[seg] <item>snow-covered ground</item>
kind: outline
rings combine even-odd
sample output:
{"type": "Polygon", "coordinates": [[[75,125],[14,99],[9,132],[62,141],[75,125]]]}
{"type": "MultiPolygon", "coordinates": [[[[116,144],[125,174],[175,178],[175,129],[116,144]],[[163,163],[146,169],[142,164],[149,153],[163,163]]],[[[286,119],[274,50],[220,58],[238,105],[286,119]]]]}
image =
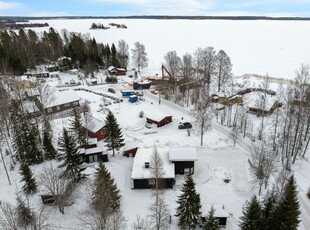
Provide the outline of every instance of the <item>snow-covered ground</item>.
{"type": "MultiPolygon", "coordinates": [[[[224,207],[229,213],[228,223],[226,229],[233,230],[238,228],[239,218],[242,214],[243,203],[257,193],[257,188],[253,187],[248,169],[249,143],[248,139],[241,141],[234,147],[232,140],[228,137],[229,129],[214,123],[213,128],[207,132],[204,138],[204,145],[200,147],[200,137],[194,126],[189,137],[186,130],[179,130],[177,127],[180,121],[193,121],[190,109],[173,104],[162,99],[162,103],[158,104],[158,95],[154,95],[146,90],[143,95],[144,100],[136,103],[130,103],[126,97],[122,103],[115,103],[105,106],[114,113],[122,129],[126,143],[136,143],[141,150],[146,149],[151,150],[155,144],[159,151],[169,151],[169,147],[198,146],[198,160],[195,164],[195,172],[193,176],[204,207],[224,207]],[[172,115],[172,123],[160,128],[154,128],[149,129],[145,127],[146,119],[138,117],[141,110],[147,116],[172,115]],[[223,179],[230,179],[230,183],[225,183],[223,179]]],[[[132,189],[131,173],[134,158],[123,157],[120,150],[115,157],[109,156],[109,162],[105,163],[115,180],[122,196],[121,207],[127,220],[127,229],[130,229],[137,216],[145,217],[148,213],[148,209],[153,201],[152,196],[152,191],[147,189],[132,189]]],[[[87,207],[89,203],[85,182],[80,185],[75,193],[76,201],[72,206],[66,207],[64,216],[60,213],[56,207],[46,206],[44,212],[47,216],[54,229],[65,229],[69,228],[84,229],[78,218],[78,213],[87,207]]],[[[74,87],[90,90],[90,92],[78,91],[80,98],[91,102],[90,106],[92,115],[104,121],[106,114],[105,110],[101,110],[103,102],[102,97],[91,92],[108,93],[108,88],[114,88],[117,96],[121,97],[121,89],[127,86],[128,77],[123,77],[117,85],[106,84],[94,86],[80,86],[74,87]]],[[[307,219],[310,215],[308,201],[305,196],[310,180],[308,176],[310,172],[309,161],[301,161],[296,164],[296,176],[300,189],[300,200],[302,204],[302,216],[303,221],[299,230],[308,229],[309,225],[307,219]]],[[[15,202],[15,193],[20,190],[22,185],[17,167],[9,173],[13,184],[9,186],[2,166],[0,168],[0,182],[2,186],[0,194],[0,201],[15,202]]],[[[177,206],[176,201],[185,178],[177,175],[175,189],[166,189],[164,194],[172,215],[171,229],[177,229],[177,219],[174,215],[177,206]]],[[[52,121],[54,129],[54,140],[56,144],[62,127],[70,125],[67,117],[66,119],[56,119],[52,121]]],[[[38,208],[42,205],[39,195],[30,196],[31,207],[38,208]]],[[[44,164],[32,167],[38,180],[44,164]]],[[[53,87],[63,81],[52,77],[47,83],[53,87]]],[[[69,94],[77,91],[69,90],[65,88],[57,88],[69,94]]],[[[74,78],[65,74],[60,74],[59,79],[74,78]]],[[[94,172],[94,165],[90,165],[86,172],[94,172]]],[[[9,156],[5,156],[7,165],[9,163],[9,156]]],[[[103,73],[99,73],[95,77],[101,77],[103,73]]],[[[249,86],[255,84],[250,81],[249,86]]],[[[78,77],[73,80],[79,81],[78,77]]]]}

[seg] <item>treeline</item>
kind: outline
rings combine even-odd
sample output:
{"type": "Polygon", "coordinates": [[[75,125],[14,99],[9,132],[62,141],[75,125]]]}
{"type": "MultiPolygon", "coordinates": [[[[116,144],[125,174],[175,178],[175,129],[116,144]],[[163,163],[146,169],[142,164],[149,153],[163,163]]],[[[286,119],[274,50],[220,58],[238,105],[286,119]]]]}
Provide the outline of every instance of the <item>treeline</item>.
{"type": "Polygon", "coordinates": [[[82,68],[87,74],[90,73],[99,67],[106,68],[110,65],[127,68],[127,63],[121,60],[129,56],[120,55],[113,42],[111,46],[108,44],[98,43],[94,38],[90,38],[85,35],[64,31],[60,34],[52,28],[47,31],[45,31],[40,35],[31,29],[27,30],[21,29],[17,32],[13,31],[0,31],[0,73],[19,75],[23,73],[28,69],[40,64],[54,62],[60,57],[65,56],[71,58],[71,66],[77,68],[82,68]]]}
{"type": "Polygon", "coordinates": [[[11,23],[5,23],[5,27],[8,29],[13,30],[22,29],[28,27],[32,27],[30,28],[37,27],[47,27],[50,25],[47,23],[25,23],[21,24],[11,23]]]}
{"type": "Polygon", "coordinates": [[[37,20],[60,19],[168,19],[201,20],[298,20],[305,21],[310,20],[310,18],[308,17],[278,17],[256,16],[182,16],[174,15],[176,16],[166,15],[137,15],[133,16],[66,16],[58,17],[60,16],[48,17],[28,17],[4,16],[0,17],[0,21],[3,20],[17,20],[21,21],[21,20],[25,21],[30,20],[37,20]]]}

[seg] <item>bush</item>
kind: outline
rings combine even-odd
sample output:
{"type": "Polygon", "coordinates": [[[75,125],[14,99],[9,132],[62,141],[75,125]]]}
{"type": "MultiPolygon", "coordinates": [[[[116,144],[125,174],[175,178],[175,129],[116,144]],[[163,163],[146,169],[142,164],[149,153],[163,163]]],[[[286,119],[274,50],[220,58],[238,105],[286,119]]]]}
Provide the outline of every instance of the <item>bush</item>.
{"type": "Polygon", "coordinates": [[[109,83],[117,83],[117,78],[113,76],[109,77],[108,75],[106,78],[106,82],[109,83]]]}
{"type": "Polygon", "coordinates": [[[308,190],[307,196],[310,200],[310,187],[308,190]]]}
{"type": "Polygon", "coordinates": [[[230,181],[230,179],[229,178],[225,178],[223,181],[226,183],[229,183],[230,181]]]}
{"type": "Polygon", "coordinates": [[[142,118],[144,117],[144,112],[142,111],[139,112],[139,117],[142,118]]]}

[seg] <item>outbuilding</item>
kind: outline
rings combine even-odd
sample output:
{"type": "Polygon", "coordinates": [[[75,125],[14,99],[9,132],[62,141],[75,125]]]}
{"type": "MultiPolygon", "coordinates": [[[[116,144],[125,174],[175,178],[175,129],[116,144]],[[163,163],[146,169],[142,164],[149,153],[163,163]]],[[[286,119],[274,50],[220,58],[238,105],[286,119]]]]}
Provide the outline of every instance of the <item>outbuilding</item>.
{"type": "Polygon", "coordinates": [[[201,221],[200,226],[202,227],[204,223],[205,222],[209,212],[211,209],[211,207],[213,207],[215,212],[214,211],[214,216],[216,220],[217,218],[220,227],[225,227],[227,224],[227,220],[229,217],[229,212],[224,206],[224,205],[221,206],[217,204],[212,206],[207,204],[203,204],[202,207],[201,221]]]}
{"type": "Polygon", "coordinates": [[[194,172],[194,166],[195,160],[196,162],[198,158],[197,155],[197,148],[195,147],[171,147],[169,151],[169,161],[173,163],[174,163],[175,170],[175,174],[182,174],[180,175],[187,174],[193,174],[194,172]]]}
{"type": "Polygon", "coordinates": [[[88,149],[82,148],[81,149],[80,147],[79,152],[82,157],[84,162],[88,163],[99,162],[97,161],[107,162],[108,160],[108,152],[104,147],[96,146],[98,147],[90,148],[86,148],[88,149]]]}
{"type": "Polygon", "coordinates": [[[133,103],[137,102],[138,98],[138,96],[136,95],[133,95],[129,96],[129,102],[133,103]]]}
{"type": "Polygon", "coordinates": [[[161,127],[172,122],[172,116],[168,116],[160,115],[156,113],[154,113],[150,116],[147,116],[146,118],[146,122],[150,124],[155,124],[158,126],[156,127],[161,127]]]}

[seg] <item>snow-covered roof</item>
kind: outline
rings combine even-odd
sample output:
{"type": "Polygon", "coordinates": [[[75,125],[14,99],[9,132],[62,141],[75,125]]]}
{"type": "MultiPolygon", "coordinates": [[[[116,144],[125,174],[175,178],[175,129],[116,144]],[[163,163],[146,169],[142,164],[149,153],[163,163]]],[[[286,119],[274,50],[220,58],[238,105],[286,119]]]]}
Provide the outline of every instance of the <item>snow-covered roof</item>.
{"type": "Polygon", "coordinates": [[[87,149],[83,148],[79,148],[78,152],[80,153],[78,154],[83,154],[88,155],[96,153],[102,153],[100,154],[105,155],[109,152],[107,152],[105,147],[99,146],[98,147],[90,148],[87,149]]]}
{"type": "MultiPolygon", "coordinates": [[[[153,148],[150,148],[146,149],[138,149],[138,150],[134,158],[131,177],[133,179],[149,179],[154,178],[151,176],[151,172],[150,168],[145,168],[145,162],[149,162],[150,164],[152,153],[153,155],[153,148]]],[[[163,168],[164,174],[161,178],[174,178],[175,176],[174,163],[170,163],[168,159],[168,151],[163,149],[157,149],[158,152],[161,158],[163,164],[163,168]]]]}
{"type": "Polygon", "coordinates": [[[87,123],[85,125],[88,130],[94,133],[98,132],[102,127],[103,129],[103,127],[105,123],[105,122],[95,117],[91,116],[87,118],[87,123]]]}
{"type": "Polygon", "coordinates": [[[93,147],[95,148],[90,148],[85,150],[85,155],[88,155],[101,152],[102,155],[106,155],[107,153],[106,148],[102,147],[93,147]]]}
{"type": "Polygon", "coordinates": [[[197,154],[197,148],[195,147],[191,147],[185,146],[187,147],[174,147],[170,148],[169,153],[169,160],[172,161],[195,161],[198,159],[197,154]]]}
{"type": "Polygon", "coordinates": [[[114,66],[110,66],[109,68],[108,66],[108,71],[111,71],[115,69],[115,67],[114,66]]]}
{"type": "Polygon", "coordinates": [[[59,105],[81,100],[80,99],[80,97],[79,97],[77,92],[73,90],[69,89],[70,90],[60,91],[55,91],[53,94],[53,98],[48,105],[44,105],[45,108],[52,107],[59,105]]]}
{"type": "Polygon", "coordinates": [[[156,121],[160,121],[164,118],[168,116],[173,116],[169,114],[167,114],[158,109],[155,109],[151,111],[147,111],[145,117],[156,121]]]}
{"type": "Polygon", "coordinates": [[[135,142],[129,142],[125,144],[123,148],[123,151],[126,151],[132,149],[137,148],[137,143],[135,142]]]}
{"type": "Polygon", "coordinates": [[[215,211],[214,214],[215,217],[229,217],[229,211],[226,209],[225,209],[224,205],[214,204],[215,205],[206,204],[202,204],[202,216],[207,216],[208,214],[211,209],[211,207],[213,207],[215,211]]]}

